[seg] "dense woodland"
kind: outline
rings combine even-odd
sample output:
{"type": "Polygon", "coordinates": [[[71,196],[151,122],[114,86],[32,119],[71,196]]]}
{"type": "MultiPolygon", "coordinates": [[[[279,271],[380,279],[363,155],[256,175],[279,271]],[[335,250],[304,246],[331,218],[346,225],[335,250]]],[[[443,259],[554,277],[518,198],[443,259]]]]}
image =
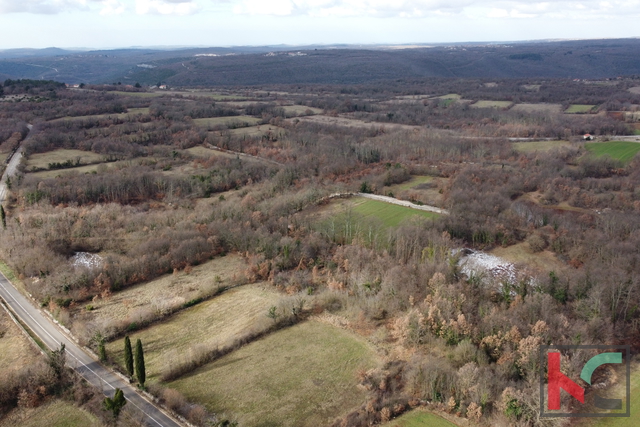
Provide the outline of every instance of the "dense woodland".
{"type": "MultiPolygon", "coordinates": [[[[127,96],[93,88],[69,90],[53,84],[37,86],[21,81],[4,86],[4,95],[24,93],[39,97],[37,102],[0,102],[0,150],[9,151],[28,134],[26,122],[35,126],[23,144],[26,157],[62,148],[86,151],[103,156],[105,164],[92,173],[76,173],[73,167],[50,179],[30,172],[24,161],[19,175],[11,181],[12,199],[5,204],[7,222],[1,233],[0,257],[18,273],[29,291],[87,344],[98,329],[107,339],[124,334],[130,324],[84,325],[69,316],[66,309],[168,273],[197,265],[224,253],[243,253],[250,265],[242,281],[267,280],[283,294],[305,296],[307,312],[330,312],[348,319],[354,329],[389,352],[385,368],[361,374],[360,382],[370,391],[369,400],[333,425],[366,426],[425,402],[483,425],[559,426],[563,420],[539,418],[538,345],[553,343],[592,344],[630,344],[637,352],[640,314],[640,157],[627,162],[587,156],[581,134],[616,135],[633,133],[631,125],[605,115],[515,111],[511,109],[474,108],[463,102],[448,102],[425,95],[460,94],[462,99],[507,100],[526,103],[595,104],[603,111],[634,111],[640,104],[640,96],[626,90],[638,83],[628,79],[602,86],[562,80],[427,80],[379,85],[240,88],[235,93],[246,98],[241,104],[175,94],[154,98],[127,96]],[[451,213],[434,220],[410,221],[391,229],[348,212],[318,223],[309,213],[322,207],[328,194],[366,189],[383,195],[385,186],[406,181],[414,174],[447,179],[440,205],[451,213]],[[561,268],[534,268],[523,263],[516,281],[461,275],[454,249],[508,247],[525,242],[532,257],[551,251],[561,268]],[[197,126],[196,118],[253,116],[283,131],[277,135],[239,136],[225,125],[197,126]],[[360,120],[362,125],[349,126],[285,117],[284,103],[323,109],[325,116],[360,120]],[[571,143],[551,151],[523,152],[515,150],[508,137],[559,138],[571,143]],[[74,268],[66,261],[78,250],[108,254],[101,270],[74,268]],[[269,160],[262,163],[241,155],[198,157],[186,149],[208,145],[269,160]],[[415,102],[398,102],[399,96],[424,95],[415,102]],[[125,115],[131,108],[148,108],[148,113],[125,115]]],[[[148,312],[138,326],[155,321],[160,314],[148,312]]],[[[579,372],[582,361],[573,359],[566,370],[579,372]]],[[[291,323],[304,315],[292,311],[291,323]]]]}

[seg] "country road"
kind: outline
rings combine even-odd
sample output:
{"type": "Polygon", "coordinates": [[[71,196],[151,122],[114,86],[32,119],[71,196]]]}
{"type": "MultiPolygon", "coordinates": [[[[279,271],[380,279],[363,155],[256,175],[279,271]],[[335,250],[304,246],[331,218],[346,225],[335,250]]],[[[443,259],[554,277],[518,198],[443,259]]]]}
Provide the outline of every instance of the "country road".
{"type": "Polygon", "coordinates": [[[177,427],[181,426],[153,404],[144,398],[126,381],[108,369],[103,366],[83,350],[72,340],[64,334],[39,310],[25,297],[18,291],[4,275],[0,272],[0,296],[23,323],[27,325],[45,344],[50,350],[59,349],[61,344],[65,345],[67,357],[67,365],[74,369],[93,385],[102,390],[105,395],[113,397],[116,388],[123,390],[124,395],[127,400],[128,404],[138,409],[147,425],[153,427],[163,426],[168,427],[177,427]]]}
{"type": "MultiPolygon", "coordinates": [[[[4,173],[0,179],[0,205],[4,203],[5,200],[8,193],[8,189],[6,183],[7,178],[14,175],[21,160],[22,156],[23,146],[22,148],[22,141],[21,144],[16,152],[11,157],[6,169],[4,173]]],[[[31,135],[31,131],[34,126],[29,124],[28,127],[30,132],[25,139],[25,142],[31,135]]]]}

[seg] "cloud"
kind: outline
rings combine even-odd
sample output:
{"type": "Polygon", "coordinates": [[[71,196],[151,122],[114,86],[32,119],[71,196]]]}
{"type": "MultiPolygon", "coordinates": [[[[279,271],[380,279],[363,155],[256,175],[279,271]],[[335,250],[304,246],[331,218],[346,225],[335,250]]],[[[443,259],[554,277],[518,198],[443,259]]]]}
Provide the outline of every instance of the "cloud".
{"type": "Polygon", "coordinates": [[[149,14],[170,15],[190,15],[196,13],[201,9],[198,4],[191,0],[136,0],[136,13],[143,15],[149,14]]]}
{"type": "Polygon", "coordinates": [[[513,18],[533,18],[541,16],[554,17],[579,15],[596,17],[605,13],[609,15],[629,16],[629,14],[640,14],[640,0],[585,0],[581,1],[565,0],[556,1],[526,0],[270,0],[219,0],[215,3],[233,3],[233,11],[238,14],[286,16],[295,15],[303,15],[317,17],[365,17],[395,17],[410,18],[449,15],[460,15],[506,19],[513,18]]]}
{"type": "Polygon", "coordinates": [[[0,14],[17,13],[48,14],[56,14],[63,11],[76,10],[85,10],[88,8],[86,0],[0,0],[0,14]]]}
{"type": "Polygon", "coordinates": [[[102,15],[120,15],[128,12],[140,14],[179,15],[189,15],[197,12],[202,8],[193,0],[0,0],[0,14],[19,13],[46,14],[50,15],[80,10],[89,11],[96,10],[102,15]]]}

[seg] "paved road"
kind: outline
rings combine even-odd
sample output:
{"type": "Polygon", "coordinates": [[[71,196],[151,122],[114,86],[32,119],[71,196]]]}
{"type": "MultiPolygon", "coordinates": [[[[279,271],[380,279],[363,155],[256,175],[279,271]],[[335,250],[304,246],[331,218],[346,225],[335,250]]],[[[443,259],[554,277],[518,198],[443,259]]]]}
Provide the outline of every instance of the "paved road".
{"type": "Polygon", "coordinates": [[[0,295],[13,311],[45,344],[50,349],[59,349],[62,342],[65,346],[67,355],[67,364],[78,372],[89,382],[102,390],[105,395],[113,397],[116,387],[122,390],[129,405],[136,407],[143,415],[147,425],[153,427],[163,426],[168,427],[179,427],[180,425],[162,412],[154,405],[145,399],[127,382],[103,366],[85,352],[64,334],[60,330],[8,281],[4,275],[0,272],[0,295]]]}

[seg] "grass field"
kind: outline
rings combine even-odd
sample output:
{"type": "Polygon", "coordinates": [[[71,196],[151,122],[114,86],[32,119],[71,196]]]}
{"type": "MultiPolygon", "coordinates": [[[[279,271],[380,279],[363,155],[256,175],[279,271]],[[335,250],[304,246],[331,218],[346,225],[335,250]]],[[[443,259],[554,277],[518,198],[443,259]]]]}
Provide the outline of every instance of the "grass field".
{"type": "Polygon", "coordinates": [[[556,113],[562,113],[562,104],[553,104],[539,103],[535,104],[531,103],[523,103],[521,104],[517,104],[512,107],[512,111],[533,112],[556,113]]]}
{"type": "Polygon", "coordinates": [[[437,415],[418,409],[416,409],[405,414],[393,420],[381,425],[381,427],[456,427],[456,425],[437,415]]]}
{"type": "Polygon", "coordinates": [[[285,106],[281,107],[285,110],[286,117],[292,117],[302,115],[307,115],[307,111],[311,111],[311,114],[321,114],[325,110],[318,108],[309,107],[302,105],[293,105],[289,106],[285,106]]]}
{"type": "Polygon", "coordinates": [[[234,136],[260,137],[268,133],[279,135],[285,132],[283,128],[273,125],[265,124],[261,125],[229,130],[229,133],[234,136]]]}
{"type": "MultiPolygon", "coordinates": [[[[632,365],[630,387],[630,418],[623,417],[592,419],[586,419],[585,422],[578,424],[582,427],[635,427],[639,425],[638,420],[640,417],[640,367],[632,365]]],[[[608,397],[624,398],[624,388],[626,385],[623,381],[614,388],[613,393],[608,397]]],[[[622,404],[624,408],[625,403],[622,404]]]]}
{"type": "Polygon", "coordinates": [[[163,310],[172,305],[180,305],[195,298],[208,294],[214,289],[221,285],[232,285],[234,275],[242,277],[247,265],[239,255],[227,255],[194,267],[190,274],[181,271],[176,274],[168,274],[154,280],[127,288],[112,295],[107,299],[100,299],[92,304],[94,310],[86,311],[85,307],[79,307],[73,312],[73,316],[80,316],[87,321],[94,321],[100,323],[129,319],[135,321],[138,313],[145,310],[163,310]]]}
{"type": "Polygon", "coordinates": [[[234,124],[241,124],[244,126],[256,125],[263,120],[262,119],[249,116],[235,116],[231,117],[220,117],[210,118],[194,119],[193,122],[197,125],[203,127],[223,126],[230,126],[234,124]]]}
{"type": "Polygon", "coordinates": [[[354,199],[357,203],[353,209],[354,212],[365,217],[371,217],[379,219],[386,227],[395,227],[408,218],[415,216],[419,216],[427,218],[438,218],[438,214],[383,202],[375,200],[363,199],[354,199]]]}
{"type": "Polygon", "coordinates": [[[29,365],[33,364],[38,360],[43,357],[36,348],[12,320],[3,308],[0,308],[0,376],[9,372],[20,369],[29,365]]]}
{"type": "Polygon", "coordinates": [[[79,158],[81,164],[104,162],[106,156],[88,151],[84,151],[73,149],[61,149],[43,153],[32,154],[27,160],[27,170],[31,170],[34,168],[47,170],[49,163],[63,163],[69,160],[74,162],[79,158]]]}
{"type": "Polygon", "coordinates": [[[484,100],[480,100],[475,103],[471,104],[470,107],[477,108],[507,108],[513,104],[511,101],[498,101],[484,100]]]}
{"type": "Polygon", "coordinates": [[[610,141],[612,142],[596,143],[586,143],[585,148],[592,154],[599,157],[607,155],[614,159],[620,160],[626,162],[630,161],[640,150],[640,143],[627,141],[610,141]]]}
{"type": "Polygon", "coordinates": [[[572,114],[581,113],[589,113],[596,108],[596,105],[573,104],[572,104],[569,108],[564,111],[566,113],[572,114]]]}
{"type": "Polygon", "coordinates": [[[167,94],[164,92],[129,92],[113,91],[108,93],[112,94],[126,96],[136,97],[143,98],[150,98],[159,97],[167,94]]]}
{"type": "Polygon", "coordinates": [[[444,95],[435,97],[437,99],[441,99],[445,100],[450,99],[458,100],[461,99],[461,95],[457,94],[448,94],[444,95]]]}
{"type": "Polygon", "coordinates": [[[195,157],[207,159],[211,157],[224,157],[236,159],[234,158],[238,157],[234,154],[208,148],[201,146],[196,146],[185,150],[186,152],[195,157]]]}
{"type": "Polygon", "coordinates": [[[556,148],[567,147],[571,145],[568,141],[556,140],[554,141],[536,141],[518,142],[512,143],[512,146],[516,151],[526,153],[538,151],[548,151],[556,148]]]}
{"type": "Polygon", "coordinates": [[[565,267],[564,263],[555,257],[554,253],[548,250],[534,253],[530,250],[528,243],[523,242],[506,247],[497,247],[489,252],[490,254],[504,259],[514,264],[522,264],[526,265],[530,268],[547,274],[551,270],[559,271],[565,267]]]}
{"type": "Polygon", "coordinates": [[[310,321],[279,331],[252,343],[169,384],[186,396],[188,400],[200,403],[212,411],[237,418],[241,426],[286,426],[314,427],[328,424],[336,418],[364,402],[367,393],[357,387],[357,372],[361,369],[368,369],[377,365],[377,358],[367,343],[348,332],[320,322],[310,321]]]}
{"type": "Polygon", "coordinates": [[[15,410],[10,413],[4,418],[0,419],[0,427],[12,427],[16,426],[25,427],[99,427],[104,425],[94,415],[85,410],[76,407],[72,403],[57,399],[49,402],[36,408],[23,408],[15,410]]]}
{"type": "Polygon", "coordinates": [[[409,190],[413,188],[422,184],[433,182],[434,178],[430,176],[413,176],[409,181],[399,184],[388,187],[392,191],[400,191],[409,190]]]}
{"type": "Polygon", "coordinates": [[[126,113],[122,113],[102,114],[96,115],[74,116],[68,116],[57,119],[52,120],[52,122],[71,120],[94,119],[108,118],[111,117],[115,118],[124,119],[138,115],[145,115],[149,114],[149,108],[130,108],[126,113]]]}
{"type": "MultiPolygon", "coordinates": [[[[196,351],[196,347],[209,348],[221,347],[230,344],[249,330],[266,328],[272,320],[267,317],[269,307],[276,305],[280,295],[263,284],[252,284],[233,289],[213,298],[171,316],[165,321],[130,334],[132,342],[139,338],[143,342],[148,381],[155,382],[164,370],[185,362],[191,351],[196,351]]],[[[107,344],[107,353],[124,368],[123,338],[107,344]]]]}

